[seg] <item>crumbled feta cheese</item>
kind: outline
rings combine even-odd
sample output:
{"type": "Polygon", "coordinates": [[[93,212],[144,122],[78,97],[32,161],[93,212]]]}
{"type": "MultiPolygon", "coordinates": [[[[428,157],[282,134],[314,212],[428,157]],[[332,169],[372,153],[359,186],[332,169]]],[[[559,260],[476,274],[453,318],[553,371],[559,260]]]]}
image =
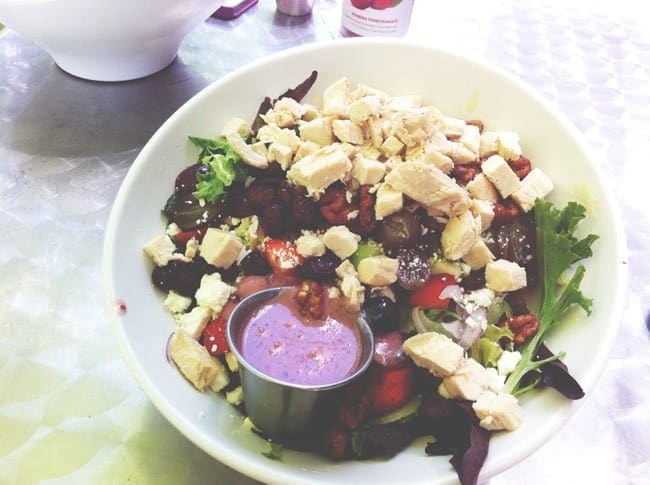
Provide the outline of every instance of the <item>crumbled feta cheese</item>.
{"type": "Polygon", "coordinates": [[[184,255],[188,259],[192,259],[195,257],[199,250],[200,244],[196,238],[194,237],[193,237],[187,241],[184,255]]]}
{"type": "Polygon", "coordinates": [[[208,308],[216,315],[220,313],[224,305],[236,290],[235,288],[222,281],[219,273],[216,272],[211,274],[207,274],[202,277],[199,289],[195,292],[195,298],[198,305],[208,308]]]}
{"type": "Polygon", "coordinates": [[[458,369],[454,371],[452,375],[445,377],[439,387],[439,394],[448,399],[461,399],[474,401],[489,388],[493,381],[492,377],[482,365],[473,359],[469,358],[464,360],[458,369]]]}
{"type": "Polygon", "coordinates": [[[175,259],[174,251],[176,250],[176,247],[172,240],[166,235],[156,237],[151,240],[143,247],[143,251],[149,256],[155,265],[160,266],[165,266],[170,260],[175,259]]]}
{"type": "Polygon", "coordinates": [[[298,253],[304,257],[315,257],[322,256],[325,252],[326,248],[322,240],[314,232],[305,231],[301,236],[297,238],[295,242],[298,253]]]}
{"type": "Polygon", "coordinates": [[[502,354],[497,363],[498,373],[503,376],[506,376],[512,372],[513,372],[516,367],[521,359],[521,354],[517,351],[509,351],[505,350],[502,354]]]}
{"type": "Polygon", "coordinates": [[[181,295],[173,290],[169,290],[168,294],[163,303],[165,309],[173,314],[177,314],[185,312],[192,302],[191,298],[181,295]]]}

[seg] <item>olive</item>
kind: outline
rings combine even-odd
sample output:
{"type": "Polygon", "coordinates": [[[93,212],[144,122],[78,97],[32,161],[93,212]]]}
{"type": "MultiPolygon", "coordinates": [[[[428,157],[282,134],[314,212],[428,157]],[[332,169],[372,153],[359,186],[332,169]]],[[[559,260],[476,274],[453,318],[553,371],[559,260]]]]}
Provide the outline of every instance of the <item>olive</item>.
{"type": "Polygon", "coordinates": [[[399,313],[396,303],[386,296],[380,296],[376,297],[371,297],[364,302],[363,309],[365,318],[371,328],[375,334],[379,334],[387,332],[396,328],[399,323],[399,313]]]}
{"type": "Polygon", "coordinates": [[[406,210],[389,215],[379,224],[378,231],[378,238],[386,250],[393,250],[402,247],[411,247],[417,244],[422,232],[420,224],[415,216],[406,210]]]}
{"type": "Polygon", "coordinates": [[[213,273],[217,268],[204,262],[203,258],[199,258],[190,262],[178,261],[171,261],[163,266],[156,266],[152,272],[152,283],[158,288],[164,291],[168,291],[172,290],[184,296],[193,297],[200,285],[201,278],[206,274],[213,273]]]}
{"type": "Polygon", "coordinates": [[[240,263],[240,268],[245,276],[254,275],[264,276],[270,273],[271,269],[266,259],[260,250],[253,250],[243,258],[240,263]]]}
{"type": "Polygon", "coordinates": [[[479,270],[473,271],[461,279],[460,286],[466,291],[472,291],[486,287],[485,273],[483,269],[479,270]]]}
{"type": "Polygon", "coordinates": [[[223,202],[218,200],[214,202],[201,205],[191,192],[183,194],[173,194],[168,200],[165,206],[164,211],[170,222],[176,223],[183,231],[193,230],[206,224],[218,224],[223,220],[224,214],[224,206],[223,202]]]}
{"type": "Polygon", "coordinates": [[[397,277],[398,284],[403,288],[409,291],[414,291],[424,286],[429,280],[431,276],[431,266],[426,256],[418,250],[404,248],[399,250],[397,257],[398,262],[397,277]]]}
{"type": "Polygon", "coordinates": [[[197,163],[186,168],[177,175],[175,182],[175,192],[178,194],[184,194],[193,192],[196,190],[197,180],[197,174],[206,174],[210,172],[211,168],[209,165],[197,163]]]}
{"type": "Polygon", "coordinates": [[[320,282],[325,282],[333,280],[336,276],[336,268],[340,265],[341,261],[335,254],[330,251],[326,251],[322,256],[314,257],[310,257],[305,260],[301,268],[301,275],[305,278],[320,282]]]}

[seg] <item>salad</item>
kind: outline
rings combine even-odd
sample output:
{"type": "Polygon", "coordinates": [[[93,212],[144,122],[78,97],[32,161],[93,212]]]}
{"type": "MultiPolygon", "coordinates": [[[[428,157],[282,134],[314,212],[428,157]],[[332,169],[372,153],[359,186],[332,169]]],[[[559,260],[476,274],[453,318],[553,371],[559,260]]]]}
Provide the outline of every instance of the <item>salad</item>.
{"type": "Polygon", "coordinates": [[[317,315],[326,299],[341,300],[349,312],[363,313],[375,336],[373,363],[363,376],[341,390],[309,435],[274,443],[267,457],[280,459],[283,446],[319,452],[338,460],[393,456],[419,436],[430,436],[427,455],[449,455],[462,483],[475,483],[486,456],[491,432],[516,431],[524,417],[517,396],[534,389],[550,385],[570,399],[581,399],[583,391],[556,354],[543,343],[568,309],[577,305],[589,314],[593,302],[579,291],[585,268],[580,261],[591,256],[595,235],[577,239],[575,231],[586,209],[573,201],[560,210],[544,198],[554,189],[551,179],[525,156],[515,131],[492,131],[479,120],[462,120],[445,115],[416,95],[395,95],[342,78],[324,90],[320,107],[301,102],[317,78],[315,70],[304,82],[275,99],[265,98],[253,123],[232,117],[215,138],[188,137],[199,152],[196,162],[177,175],[173,192],[163,210],[168,220],[166,231],[143,247],[153,262],[152,283],[167,295],[163,303],[177,325],[168,342],[167,356],[198,391],[217,391],[246,414],[237,361],[230,352],[225,333],[227,317],[240,299],[271,286],[296,286],[297,305],[307,314],[317,315]],[[529,309],[529,294],[540,294],[539,308],[529,309]]]}

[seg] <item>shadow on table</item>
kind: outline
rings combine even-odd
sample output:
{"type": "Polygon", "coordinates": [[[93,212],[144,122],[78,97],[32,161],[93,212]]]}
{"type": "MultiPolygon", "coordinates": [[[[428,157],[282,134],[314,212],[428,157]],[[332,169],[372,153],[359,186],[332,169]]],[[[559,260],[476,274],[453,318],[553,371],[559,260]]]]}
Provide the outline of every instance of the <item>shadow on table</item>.
{"type": "Polygon", "coordinates": [[[164,121],[186,101],[209,83],[177,59],[170,66],[156,74],[135,81],[112,83],[93,82],[74,77],[63,71],[51,62],[42,62],[40,81],[27,84],[24,90],[13,94],[17,99],[7,101],[14,103],[16,117],[6,133],[0,135],[12,149],[34,155],[49,157],[85,157],[106,155],[140,148],[164,121]]]}

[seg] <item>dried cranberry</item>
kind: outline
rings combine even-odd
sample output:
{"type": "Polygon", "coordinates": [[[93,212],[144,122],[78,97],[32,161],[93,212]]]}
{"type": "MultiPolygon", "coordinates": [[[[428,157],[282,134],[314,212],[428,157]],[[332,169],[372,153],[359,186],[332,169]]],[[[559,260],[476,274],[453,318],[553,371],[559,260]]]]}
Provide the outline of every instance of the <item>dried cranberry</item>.
{"type": "Polygon", "coordinates": [[[290,221],[288,219],[286,205],[275,202],[263,209],[261,220],[262,229],[266,235],[272,238],[282,236],[290,221]]]}
{"type": "Polygon", "coordinates": [[[245,192],[245,195],[250,206],[253,211],[258,214],[271,205],[275,199],[275,193],[277,186],[277,181],[274,179],[271,180],[258,178],[252,182],[245,192]]]}
{"type": "Polygon", "coordinates": [[[474,177],[480,173],[481,169],[480,165],[476,162],[470,162],[472,163],[454,165],[452,173],[453,177],[459,185],[463,186],[467,184],[474,179],[474,177]]]}
{"type": "Polygon", "coordinates": [[[305,188],[301,186],[296,186],[294,189],[294,195],[291,207],[292,215],[293,219],[298,226],[302,228],[309,229],[313,228],[319,225],[321,221],[320,213],[317,204],[312,198],[308,196],[305,188]]]}

